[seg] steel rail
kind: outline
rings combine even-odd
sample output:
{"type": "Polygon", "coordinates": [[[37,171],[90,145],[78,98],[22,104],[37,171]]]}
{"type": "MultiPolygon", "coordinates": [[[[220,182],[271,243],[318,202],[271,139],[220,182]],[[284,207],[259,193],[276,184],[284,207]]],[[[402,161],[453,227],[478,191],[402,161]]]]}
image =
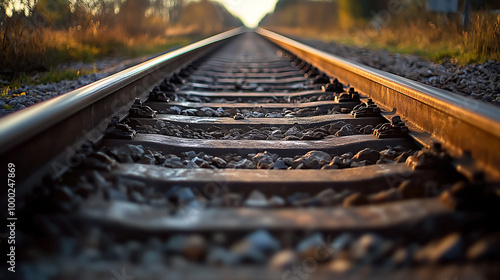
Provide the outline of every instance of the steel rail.
{"type": "Polygon", "coordinates": [[[469,151],[473,159],[477,161],[478,165],[486,171],[489,176],[496,179],[500,178],[500,153],[498,149],[500,145],[500,110],[492,105],[456,95],[446,91],[426,85],[324,52],[295,41],[265,29],[258,28],[257,33],[270,40],[280,47],[307,61],[345,84],[355,85],[357,91],[372,98],[383,111],[397,113],[402,119],[431,134],[433,138],[439,140],[456,156],[460,156],[463,151],[469,151]]]}
{"type": "Polygon", "coordinates": [[[73,91],[38,104],[0,119],[0,151],[2,166],[6,166],[9,161],[16,164],[18,182],[18,186],[29,178],[45,176],[49,170],[53,174],[71,164],[64,158],[65,151],[73,151],[81,139],[95,141],[102,137],[102,133],[110,119],[114,116],[124,117],[136,97],[146,98],[149,91],[171,73],[186,64],[207,53],[226,41],[247,31],[245,28],[236,28],[160,56],[73,91]],[[32,173],[52,160],[52,167],[46,167],[34,177],[32,173]]]}

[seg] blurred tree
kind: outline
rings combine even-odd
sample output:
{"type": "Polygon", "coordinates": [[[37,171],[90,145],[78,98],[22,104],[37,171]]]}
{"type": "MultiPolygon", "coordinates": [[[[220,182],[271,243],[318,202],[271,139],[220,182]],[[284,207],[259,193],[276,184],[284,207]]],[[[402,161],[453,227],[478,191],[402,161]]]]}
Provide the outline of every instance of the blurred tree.
{"type": "Polygon", "coordinates": [[[129,35],[137,35],[141,34],[144,30],[144,26],[145,22],[146,12],[150,5],[150,2],[147,0],[127,0],[120,6],[119,15],[121,25],[129,35]]]}
{"type": "Polygon", "coordinates": [[[6,18],[6,9],[5,2],[3,1],[1,2],[0,3],[0,29],[2,25],[3,26],[4,23],[6,18]]]}
{"type": "Polygon", "coordinates": [[[222,25],[224,29],[242,26],[243,24],[241,20],[230,13],[221,3],[217,2],[212,2],[220,20],[222,21],[222,25]]]}
{"type": "Polygon", "coordinates": [[[91,10],[87,3],[83,1],[78,1],[73,4],[72,15],[72,21],[68,27],[76,26],[80,26],[85,29],[86,28],[88,28],[90,24],[93,17],[91,10]]]}
{"type": "Polygon", "coordinates": [[[302,2],[302,0],[280,0],[276,3],[275,10],[282,10],[288,7],[296,4],[300,2],[302,2]]]}
{"type": "Polygon", "coordinates": [[[199,32],[203,32],[208,31],[214,28],[213,25],[215,24],[214,17],[216,17],[216,12],[206,0],[203,0],[199,2],[190,2],[185,6],[181,15],[179,16],[178,23],[182,26],[198,30],[199,32]]]}
{"type": "Polygon", "coordinates": [[[177,23],[182,12],[182,9],[184,5],[184,1],[182,0],[166,0],[166,6],[168,14],[168,18],[169,22],[173,24],[177,23]]]}
{"type": "Polygon", "coordinates": [[[121,21],[119,18],[119,13],[120,7],[123,1],[100,0],[87,0],[88,4],[87,5],[87,9],[90,16],[94,21],[99,21],[102,26],[113,27],[121,25],[121,21]]]}
{"type": "MultiPolygon", "coordinates": [[[[36,13],[44,18],[48,24],[58,29],[65,29],[70,24],[71,20],[71,9],[69,0],[38,0],[34,7],[34,13],[36,13]]],[[[25,1],[25,4],[29,5],[29,1],[25,1]]]]}
{"type": "Polygon", "coordinates": [[[339,25],[342,29],[346,29],[351,27],[354,25],[355,19],[355,14],[357,14],[359,7],[356,3],[351,0],[340,0],[338,1],[339,9],[338,19],[339,21],[339,25]]]}
{"type": "MultiPolygon", "coordinates": [[[[473,9],[477,10],[482,9],[499,9],[500,7],[500,1],[498,0],[475,0],[470,2],[473,9]]],[[[461,0],[464,1],[466,0],[461,0]]]]}
{"type": "Polygon", "coordinates": [[[189,2],[185,5],[181,14],[178,20],[178,24],[193,30],[198,33],[205,34],[212,34],[228,28],[242,25],[241,20],[237,19],[230,13],[219,3],[206,0],[195,2],[189,2]]]}
{"type": "Polygon", "coordinates": [[[336,25],[337,11],[337,1],[332,1],[290,0],[279,0],[276,5],[274,12],[267,15],[261,20],[260,25],[271,26],[304,27],[302,28],[322,28],[326,29],[334,27],[336,25]]]}
{"type": "Polygon", "coordinates": [[[386,1],[382,0],[375,1],[371,0],[359,0],[355,1],[349,0],[338,0],[339,10],[339,24],[341,28],[346,29],[353,27],[356,23],[361,21],[365,21],[369,19],[374,16],[374,13],[382,8],[382,9],[388,5],[384,5],[386,1]]]}
{"type": "Polygon", "coordinates": [[[171,23],[171,24],[176,23],[181,12],[184,4],[184,0],[151,0],[151,4],[152,14],[156,15],[162,19],[171,23]]]}

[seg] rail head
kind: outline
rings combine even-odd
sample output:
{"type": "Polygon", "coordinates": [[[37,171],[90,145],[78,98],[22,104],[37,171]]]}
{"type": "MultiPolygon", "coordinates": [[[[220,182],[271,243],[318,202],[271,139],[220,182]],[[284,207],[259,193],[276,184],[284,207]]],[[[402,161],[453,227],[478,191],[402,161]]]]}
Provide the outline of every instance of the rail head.
{"type": "Polygon", "coordinates": [[[472,156],[487,173],[495,178],[500,178],[500,153],[498,149],[500,145],[500,109],[492,105],[467,98],[386,72],[321,51],[260,27],[257,33],[314,65],[344,83],[353,85],[360,92],[370,97],[382,108],[389,111],[394,111],[403,118],[415,126],[431,133],[434,138],[442,142],[446,147],[455,152],[469,151],[472,156]]]}

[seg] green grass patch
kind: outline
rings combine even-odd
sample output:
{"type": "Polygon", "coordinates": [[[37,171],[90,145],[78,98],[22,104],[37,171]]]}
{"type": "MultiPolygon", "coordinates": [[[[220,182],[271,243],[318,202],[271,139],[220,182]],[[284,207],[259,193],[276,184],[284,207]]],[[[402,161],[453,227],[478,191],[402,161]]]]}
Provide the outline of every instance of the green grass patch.
{"type": "Polygon", "coordinates": [[[52,70],[47,73],[43,75],[42,75],[40,79],[36,81],[32,81],[32,83],[37,84],[42,84],[55,82],[59,82],[65,80],[74,80],[82,76],[94,73],[96,71],[94,70],[68,70],[56,71],[52,70]]]}
{"type": "MultiPolygon", "coordinates": [[[[494,57],[468,50],[466,50],[460,45],[455,45],[451,42],[438,43],[426,45],[425,47],[415,44],[388,42],[380,42],[375,40],[368,43],[362,46],[372,50],[386,50],[392,53],[397,53],[405,55],[414,55],[422,57],[439,64],[450,62],[460,65],[465,65],[475,63],[482,63],[492,59],[498,59],[498,57],[494,57]]],[[[331,37],[326,40],[338,44],[359,47],[359,43],[355,37],[331,37]]]]}
{"type": "Polygon", "coordinates": [[[94,73],[97,71],[95,70],[54,70],[52,69],[48,72],[43,73],[36,78],[25,73],[21,73],[8,84],[1,88],[1,93],[0,97],[6,97],[8,98],[19,95],[23,95],[23,93],[10,95],[8,94],[11,90],[15,90],[23,85],[35,85],[48,83],[59,82],[65,80],[74,80],[82,76],[94,73]]]}
{"type": "Polygon", "coordinates": [[[9,91],[14,90],[20,87],[24,84],[31,84],[33,83],[33,79],[29,77],[26,73],[21,73],[18,75],[7,84],[6,85],[2,85],[1,90],[1,95],[0,97],[5,97],[9,98],[12,97],[8,95],[9,91]]]}
{"type": "Polygon", "coordinates": [[[6,85],[8,86],[4,86],[1,88],[1,92],[0,97],[6,97],[8,93],[11,89],[10,86],[6,85]]]}

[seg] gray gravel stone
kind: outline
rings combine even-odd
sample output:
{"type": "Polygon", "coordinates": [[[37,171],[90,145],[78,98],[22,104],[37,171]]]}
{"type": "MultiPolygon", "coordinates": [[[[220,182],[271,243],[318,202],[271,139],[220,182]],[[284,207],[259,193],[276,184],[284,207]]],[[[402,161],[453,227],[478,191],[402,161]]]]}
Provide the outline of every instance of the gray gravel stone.
{"type": "Polygon", "coordinates": [[[302,163],[307,168],[313,169],[317,169],[321,168],[321,166],[329,163],[332,159],[330,155],[324,152],[320,151],[310,151],[305,155],[294,161],[294,164],[298,164],[297,165],[302,163]]]}
{"type": "Polygon", "coordinates": [[[254,232],[249,235],[245,238],[245,242],[248,242],[252,244],[254,248],[255,248],[263,252],[264,254],[269,255],[274,253],[279,250],[281,246],[280,243],[265,230],[260,230],[255,232],[254,232]]]}
{"type": "MultiPolygon", "coordinates": [[[[329,259],[330,255],[328,254],[319,254],[320,251],[325,248],[328,248],[328,246],[325,242],[322,233],[317,233],[310,236],[298,243],[296,250],[300,258],[304,259],[305,258],[313,258],[319,261],[325,261],[329,259]],[[321,260],[317,259],[321,257],[321,260]]],[[[321,252],[324,253],[326,252],[321,252]]]]}
{"type": "Polygon", "coordinates": [[[253,191],[252,191],[247,199],[244,203],[245,206],[250,207],[265,207],[269,206],[269,203],[266,197],[262,192],[255,190],[253,191]]]}
{"type": "Polygon", "coordinates": [[[335,238],[331,244],[332,252],[333,257],[340,257],[343,253],[347,253],[347,252],[350,248],[351,244],[353,243],[355,239],[353,235],[349,233],[344,233],[339,236],[335,238]]]}
{"type": "Polygon", "coordinates": [[[267,257],[273,254],[279,250],[281,246],[278,241],[271,236],[267,231],[263,230],[259,230],[250,234],[240,241],[236,243],[231,247],[231,251],[241,262],[258,263],[262,263],[266,261],[267,257]]]}
{"type": "Polygon", "coordinates": [[[276,196],[272,196],[269,200],[269,204],[270,206],[279,207],[283,206],[287,203],[286,202],[282,197],[276,196]]]}
{"type": "Polygon", "coordinates": [[[287,169],[289,166],[281,159],[277,159],[279,160],[276,160],[272,166],[272,169],[287,169]]]}
{"type": "Polygon", "coordinates": [[[356,130],[355,129],[352,125],[348,124],[340,128],[340,130],[335,133],[335,136],[339,136],[337,137],[343,136],[347,136],[356,134],[356,130]]]}
{"type": "Polygon", "coordinates": [[[242,159],[242,160],[238,162],[235,166],[236,169],[251,169],[255,168],[256,165],[251,161],[247,159],[242,159]]]}
{"type": "Polygon", "coordinates": [[[211,248],[208,253],[207,259],[207,263],[211,265],[219,266],[222,265],[224,266],[235,265],[239,263],[239,260],[236,255],[222,247],[214,247],[216,248],[211,248]]]}

